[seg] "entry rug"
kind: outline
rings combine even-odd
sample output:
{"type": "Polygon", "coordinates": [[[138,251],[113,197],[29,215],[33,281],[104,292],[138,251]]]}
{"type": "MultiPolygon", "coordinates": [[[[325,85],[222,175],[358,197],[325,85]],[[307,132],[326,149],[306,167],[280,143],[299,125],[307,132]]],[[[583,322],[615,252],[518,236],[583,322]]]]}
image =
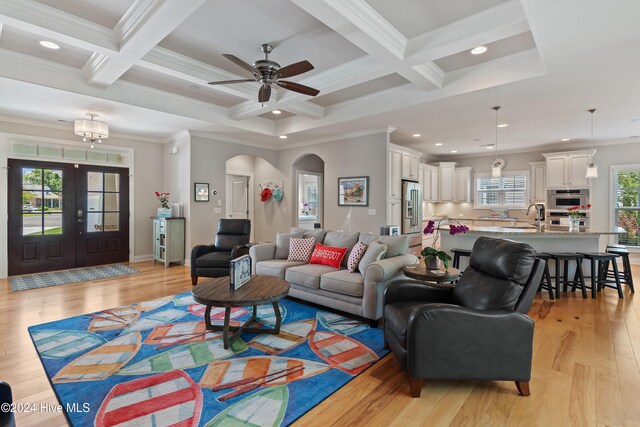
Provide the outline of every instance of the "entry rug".
{"type": "Polygon", "coordinates": [[[12,291],[18,291],[46,287],[79,282],[96,280],[140,273],[136,269],[120,264],[113,264],[111,265],[106,265],[58,271],[11,277],[10,284],[12,291]]]}
{"type": "MultiPolygon", "coordinates": [[[[111,426],[115,425],[154,426],[172,425],[189,426],[277,426],[290,424],[376,362],[388,351],[383,348],[383,330],[369,327],[368,323],[285,298],[279,302],[283,321],[280,334],[245,333],[228,349],[224,349],[221,332],[206,331],[204,317],[205,307],[192,299],[191,292],[29,327],[29,331],[46,373],[71,425],[78,426],[111,426]]],[[[257,307],[257,327],[271,327],[276,323],[272,303],[257,307]]],[[[250,317],[249,308],[232,308],[230,324],[239,324],[250,317]]],[[[213,323],[223,324],[224,309],[214,307],[211,312],[213,323]]]]}

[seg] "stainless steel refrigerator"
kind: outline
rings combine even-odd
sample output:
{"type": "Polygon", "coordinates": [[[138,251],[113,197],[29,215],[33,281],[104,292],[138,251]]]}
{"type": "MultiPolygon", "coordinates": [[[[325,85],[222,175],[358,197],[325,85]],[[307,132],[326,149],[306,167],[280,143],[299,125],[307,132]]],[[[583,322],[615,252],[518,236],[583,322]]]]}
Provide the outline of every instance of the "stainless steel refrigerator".
{"type": "Polygon", "coordinates": [[[402,180],[402,226],[401,230],[402,234],[419,233],[422,231],[422,202],[423,198],[422,193],[422,186],[416,182],[402,180]]]}

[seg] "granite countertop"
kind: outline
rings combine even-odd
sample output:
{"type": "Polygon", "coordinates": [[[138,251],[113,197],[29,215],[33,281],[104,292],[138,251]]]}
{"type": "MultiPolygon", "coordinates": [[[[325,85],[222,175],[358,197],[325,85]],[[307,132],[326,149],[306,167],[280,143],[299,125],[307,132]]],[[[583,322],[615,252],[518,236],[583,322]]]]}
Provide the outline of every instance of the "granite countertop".
{"type": "Polygon", "coordinates": [[[507,227],[489,226],[485,227],[481,226],[474,226],[470,227],[466,234],[495,235],[503,235],[507,234],[516,235],[529,235],[542,237],[546,237],[566,235],[570,235],[575,237],[584,236],[607,235],[624,234],[625,230],[617,226],[612,229],[606,230],[597,229],[589,227],[580,227],[578,231],[569,231],[567,226],[555,226],[545,226],[540,230],[533,226],[529,227],[507,227]]]}

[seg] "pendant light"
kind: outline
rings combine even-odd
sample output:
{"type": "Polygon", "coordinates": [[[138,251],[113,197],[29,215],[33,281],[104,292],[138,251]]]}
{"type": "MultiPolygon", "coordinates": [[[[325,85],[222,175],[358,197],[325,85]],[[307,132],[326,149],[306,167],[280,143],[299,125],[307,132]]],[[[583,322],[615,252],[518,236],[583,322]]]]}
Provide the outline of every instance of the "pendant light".
{"type": "Polygon", "coordinates": [[[74,125],[74,133],[79,136],[83,137],[83,142],[89,141],[91,145],[91,149],[95,147],[95,142],[102,143],[102,138],[107,139],[109,136],[109,127],[106,123],[94,120],[99,115],[91,113],[87,113],[91,120],[75,120],[74,125]]]}
{"type": "MultiPolygon", "coordinates": [[[[586,178],[598,178],[598,167],[594,164],[592,160],[589,164],[586,171],[586,178]]],[[[591,130],[590,151],[590,155],[593,156],[593,115],[596,109],[590,109],[586,110],[591,114],[591,130]]]]}
{"type": "Polygon", "coordinates": [[[501,178],[501,168],[498,162],[497,154],[498,152],[498,110],[502,107],[498,106],[491,107],[495,112],[495,157],[491,164],[491,174],[493,178],[501,178]]]}

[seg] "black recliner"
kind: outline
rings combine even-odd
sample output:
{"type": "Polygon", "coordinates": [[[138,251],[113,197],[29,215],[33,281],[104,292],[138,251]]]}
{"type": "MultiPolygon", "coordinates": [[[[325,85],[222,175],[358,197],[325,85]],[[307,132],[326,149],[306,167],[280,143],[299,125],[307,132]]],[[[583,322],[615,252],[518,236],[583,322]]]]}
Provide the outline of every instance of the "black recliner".
{"type": "Polygon", "coordinates": [[[384,328],[385,346],[389,347],[409,377],[412,396],[419,398],[423,379],[496,380],[515,381],[519,392],[526,396],[530,394],[529,385],[531,373],[534,321],[526,315],[531,306],[543,272],[545,261],[536,258],[534,249],[527,244],[482,236],[478,238],[473,247],[469,265],[454,288],[433,286],[427,283],[407,279],[392,282],[386,290],[384,298],[384,328]]]}
{"type": "Polygon", "coordinates": [[[213,245],[199,245],[194,247],[191,252],[191,269],[192,285],[196,285],[199,277],[221,277],[229,274],[229,261],[237,257],[248,253],[248,244],[250,239],[251,223],[249,219],[220,219],[218,225],[218,229],[213,245]]]}

